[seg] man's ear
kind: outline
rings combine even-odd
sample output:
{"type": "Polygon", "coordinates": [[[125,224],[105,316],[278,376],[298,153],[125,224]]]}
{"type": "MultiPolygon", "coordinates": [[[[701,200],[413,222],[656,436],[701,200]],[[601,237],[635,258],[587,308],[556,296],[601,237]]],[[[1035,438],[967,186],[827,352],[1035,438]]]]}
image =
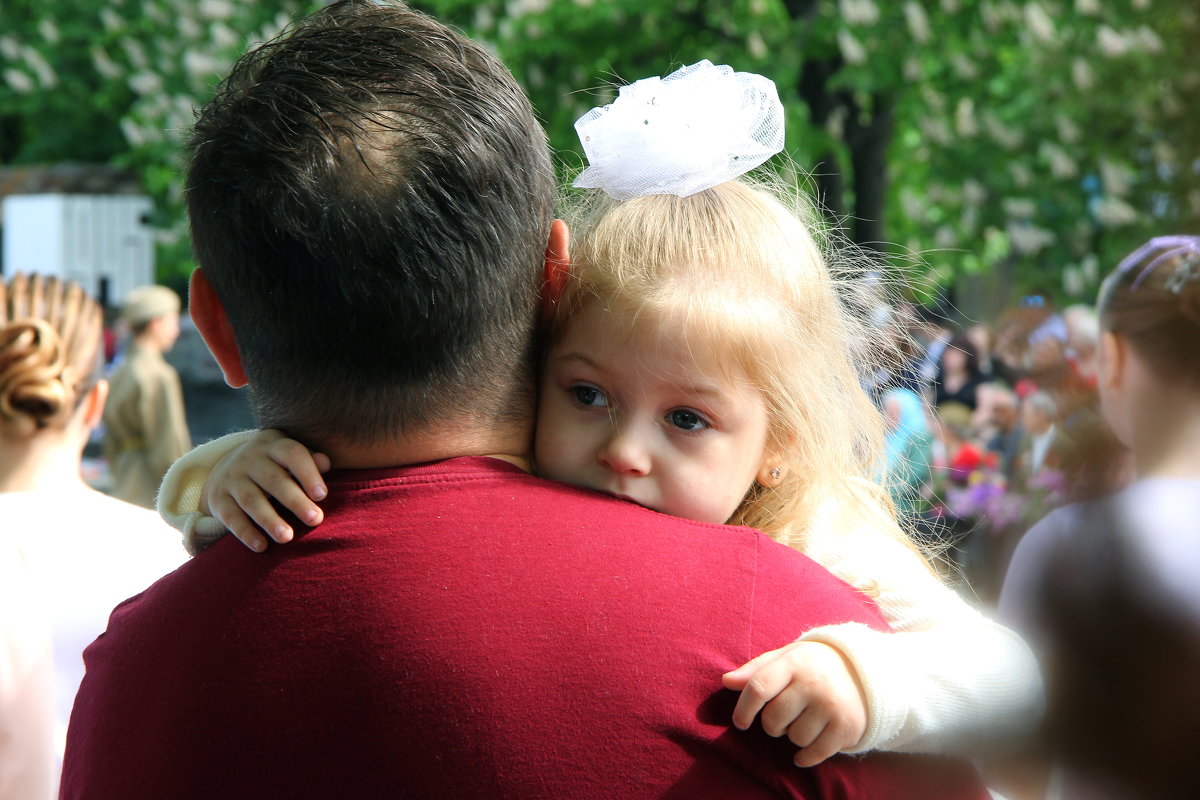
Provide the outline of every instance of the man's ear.
{"type": "Polygon", "coordinates": [[[560,219],[555,219],[552,223],[545,255],[541,301],[541,314],[543,322],[548,321],[558,302],[570,273],[569,244],[569,232],[566,223],[560,219]]]}
{"type": "Polygon", "coordinates": [[[191,275],[189,286],[189,310],[199,332],[224,374],[227,384],[233,388],[240,388],[246,385],[247,381],[234,334],[219,298],[201,268],[197,268],[191,275]]]}

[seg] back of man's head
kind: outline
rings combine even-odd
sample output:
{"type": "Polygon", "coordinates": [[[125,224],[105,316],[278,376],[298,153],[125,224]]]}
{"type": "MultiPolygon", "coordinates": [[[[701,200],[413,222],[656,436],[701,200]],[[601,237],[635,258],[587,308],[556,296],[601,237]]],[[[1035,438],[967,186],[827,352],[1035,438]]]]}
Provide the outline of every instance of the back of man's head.
{"type": "Polygon", "coordinates": [[[315,432],[359,442],[410,432],[437,419],[471,417],[484,420],[529,409],[538,287],[553,205],[554,181],[545,137],[525,96],[506,68],[481,46],[399,3],[342,0],[311,15],[282,36],[243,56],[200,115],[190,145],[187,198],[195,251],[230,320],[261,422],[304,436],[315,432]]]}

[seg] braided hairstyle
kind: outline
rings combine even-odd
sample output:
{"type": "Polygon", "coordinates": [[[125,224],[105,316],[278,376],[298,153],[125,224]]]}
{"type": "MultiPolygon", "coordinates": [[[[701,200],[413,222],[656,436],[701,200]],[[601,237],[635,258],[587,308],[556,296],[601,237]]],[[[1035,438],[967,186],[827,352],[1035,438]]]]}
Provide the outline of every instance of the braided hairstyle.
{"type": "Polygon", "coordinates": [[[53,277],[18,275],[5,282],[0,281],[0,435],[26,438],[45,428],[61,426],[67,421],[99,377],[101,348],[102,314],[100,307],[79,285],[53,277]]]}

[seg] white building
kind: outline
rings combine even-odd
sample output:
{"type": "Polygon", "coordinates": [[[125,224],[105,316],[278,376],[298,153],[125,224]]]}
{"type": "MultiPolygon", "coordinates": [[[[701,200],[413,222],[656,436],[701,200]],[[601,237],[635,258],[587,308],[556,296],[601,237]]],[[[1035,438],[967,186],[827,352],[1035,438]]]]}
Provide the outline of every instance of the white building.
{"type": "Polygon", "coordinates": [[[134,195],[54,194],[13,194],[3,198],[3,247],[1,263],[5,277],[21,272],[57,276],[77,282],[106,306],[118,306],[133,288],[155,282],[153,231],[148,221],[153,207],[149,197],[134,195]]]}

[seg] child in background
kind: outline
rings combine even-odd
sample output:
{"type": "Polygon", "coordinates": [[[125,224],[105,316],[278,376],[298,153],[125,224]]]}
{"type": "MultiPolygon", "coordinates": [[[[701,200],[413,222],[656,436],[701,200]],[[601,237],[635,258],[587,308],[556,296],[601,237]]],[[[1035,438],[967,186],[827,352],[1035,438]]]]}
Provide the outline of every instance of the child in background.
{"type": "MultiPolygon", "coordinates": [[[[873,479],[883,449],[882,418],[859,384],[871,334],[841,297],[815,237],[815,214],[800,198],[735,179],[783,149],[782,108],[770,80],[701,62],[662,79],[652,78],[623,88],[615,104],[589,112],[577,124],[590,164],[575,185],[599,189],[580,210],[576,239],[552,313],[540,394],[535,453],[538,474],[604,492],[678,517],[751,526],[807,554],[874,598],[896,633],[877,633],[855,623],[822,627],[723,676],[724,685],[741,693],[732,721],[745,730],[760,713],[764,730],[798,745],[797,765],[813,765],[835,753],[885,749],[913,752],[962,752],[1018,738],[1037,721],[1041,683],[1029,650],[1016,635],[983,617],[943,585],[898,525],[886,494],[873,479]]],[[[325,459],[270,431],[217,440],[177,463],[163,486],[159,507],[197,549],[227,527],[258,551],[267,545],[257,526],[286,542],[293,533],[264,495],[272,496],[308,525],[319,524],[325,459]],[[203,497],[219,521],[200,515],[203,497]]]]}

